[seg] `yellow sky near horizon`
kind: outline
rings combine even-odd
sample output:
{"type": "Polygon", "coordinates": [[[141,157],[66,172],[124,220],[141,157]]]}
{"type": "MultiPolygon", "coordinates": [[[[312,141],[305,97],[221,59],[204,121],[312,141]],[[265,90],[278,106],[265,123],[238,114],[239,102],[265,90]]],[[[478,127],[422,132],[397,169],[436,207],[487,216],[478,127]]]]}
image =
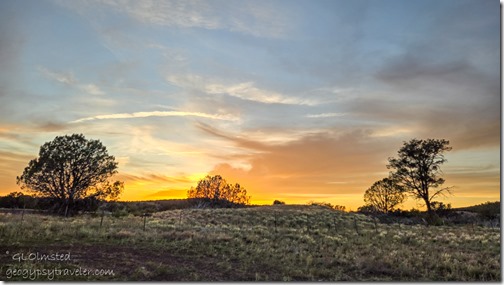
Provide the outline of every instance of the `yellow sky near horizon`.
{"type": "MultiPolygon", "coordinates": [[[[447,186],[454,186],[454,195],[441,200],[457,208],[500,199],[501,131],[501,8],[497,1],[382,0],[343,1],[253,1],[245,0],[223,1],[164,1],[150,0],[117,2],[112,0],[60,1],[47,0],[29,1],[2,0],[0,4],[0,196],[19,190],[15,179],[37,154],[41,145],[61,135],[82,134],[88,139],[99,139],[119,163],[117,179],[126,182],[120,200],[140,200],[184,198],[188,189],[207,175],[221,174],[228,182],[244,185],[255,204],[270,204],[277,199],[288,203],[329,202],[354,210],[363,205],[363,193],[376,181],[388,176],[387,159],[396,155],[403,142],[413,139],[448,139],[453,150],[446,154],[448,161],[442,168],[447,186]]],[[[403,208],[422,207],[421,203],[408,199],[403,208]]]]}
{"type": "MultiPolygon", "coordinates": [[[[375,140],[364,140],[361,135],[347,134],[338,139],[322,136],[295,140],[280,144],[271,144],[243,138],[238,138],[219,133],[218,136],[228,138],[236,148],[246,147],[251,150],[248,154],[240,155],[233,166],[226,162],[214,164],[208,172],[176,173],[172,176],[156,172],[137,172],[128,169],[132,161],[125,156],[119,156],[119,173],[112,178],[125,182],[125,189],[119,199],[123,201],[135,201],[165,199],[185,199],[188,190],[207,175],[221,175],[230,183],[239,183],[246,188],[253,204],[269,204],[278,199],[290,204],[305,204],[311,201],[328,203],[345,206],[349,210],[355,210],[364,204],[363,197],[365,191],[376,181],[388,176],[387,157],[394,156],[401,144],[388,146],[389,140],[377,145],[375,140]],[[325,159],[328,157],[337,157],[340,159],[325,159]]],[[[484,149],[478,151],[472,150],[459,150],[455,149],[445,154],[448,161],[442,167],[446,181],[445,186],[453,186],[453,194],[438,200],[456,207],[460,207],[500,200],[500,169],[498,165],[499,159],[495,157],[495,151],[484,149]]],[[[0,180],[3,186],[0,190],[0,196],[20,190],[14,180],[36,155],[8,153],[0,151],[0,157],[9,158],[0,161],[4,170],[0,174],[0,180]]],[[[402,209],[423,208],[423,202],[409,198],[401,207],[402,209]]],[[[232,156],[225,161],[232,161],[236,159],[232,156]]],[[[191,154],[187,157],[194,159],[195,155],[191,154]]],[[[108,148],[111,153],[114,148],[108,148]]],[[[158,149],[165,148],[159,145],[158,149]]]]}
{"type": "MultiPolygon", "coordinates": [[[[251,197],[251,204],[264,205],[270,205],[275,200],[280,200],[290,204],[306,204],[312,201],[317,202],[326,202],[336,205],[343,205],[348,210],[356,210],[365,204],[363,200],[364,191],[377,180],[370,179],[364,180],[349,187],[357,189],[356,193],[334,194],[338,192],[350,192],[339,190],[349,186],[344,184],[334,184],[326,188],[322,187],[304,191],[297,190],[298,187],[304,188],[309,186],[300,185],[295,188],[283,188],[285,192],[276,193],[264,188],[259,184],[255,184],[249,179],[235,179],[231,176],[222,173],[223,177],[230,183],[239,182],[246,189],[251,197]]],[[[125,182],[125,190],[120,197],[119,201],[139,201],[173,199],[187,199],[187,191],[206,175],[199,174],[192,178],[180,177],[178,184],[159,178],[144,179],[133,178],[119,175],[114,177],[125,182]]],[[[478,186],[480,190],[474,191],[474,186],[464,187],[464,179],[451,178],[448,174],[446,185],[454,185],[453,194],[437,199],[454,207],[464,207],[479,204],[490,201],[500,201],[500,193],[496,193],[495,189],[499,183],[499,176],[480,183],[471,183],[478,186]]],[[[408,210],[412,208],[424,209],[424,202],[410,197],[399,208],[408,210]]],[[[6,195],[11,192],[23,192],[17,186],[9,189],[2,189],[0,195],[6,195]]]]}

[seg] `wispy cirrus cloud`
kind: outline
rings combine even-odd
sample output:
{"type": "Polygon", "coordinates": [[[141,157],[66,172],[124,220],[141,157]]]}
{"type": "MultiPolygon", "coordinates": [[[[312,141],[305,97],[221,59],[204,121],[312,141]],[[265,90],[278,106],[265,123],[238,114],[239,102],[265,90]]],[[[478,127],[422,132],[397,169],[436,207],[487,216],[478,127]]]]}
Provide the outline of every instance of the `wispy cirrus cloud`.
{"type": "Polygon", "coordinates": [[[77,81],[74,76],[73,73],[69,72],[58,72],[52,71],[44,67],[38,67],[37,69],[42,75],[48,79],[56,81],[63,84],[69,85],[73,85],[77,83],[77,81]]]}
{"type": "Polygon", "coordinates": [[[265,90],[257,88],[253,82],[246,82],[233,85],[211,84],[205,86],[205,91],[210,94],[225,94],[245,100],[253,101],[268,104],[278,104],[301,105],[317,105],[316,101],[300,98],[287,96],[273,91],[265,90]]]}
{"type": "Polygon", "coordinates": [[[229,114],[210,114],[198,112],[171,111],[170,111],[153,111],[149,112],[120,113],[112,114],[100,115],[78,119],[70,122],[71,123],[79,123],[87,121],[97,120],[112,119],[126,119],[135,118],[158,117],[196,117],[212,119],[216,120],[233,121],[240,121],[239,117],[229,114]]]}
{"type": "Polygon", "coordinates": [[[191,27],[197,27],[209,29],[215,29],[221,26],[220,19],[216,16],[212,7],[207,1],[191,0],[193,1],[139,1],[107,0],[102,2],[118,10],[127,14],[137,20],[144,23],[166,26],[191,27]]]}
{"type": "Polygon", "coordinates": [[[119,0],[88,0],[73,2],[54,0],[54,2],[84,15],[91,15],[98,10],[103,10],[104,6],[127,16],[142,24],[181,28],[198,28],[210,30],[221,29],[261,37],[277,38],[282,37],[291,29],[292,25],[290,19],[293,12],[283,8],[280,12],[271,1],[238,2],[232,1],[216,1],[210,2],[202,0],[189,0],[183,1],[169,0],[163,1],[147,0],[141,1],[119,0]]]}
{"type": "Polygon", "coordinates": [[[48,69],[44,67],[38,67],[38,71],[46,78],[60,83],[66,85],[75,87],[82,91],[92,95],[105,95],[106,93],[98,86],[92,83],[88,84],[79,84],[79,82],[71,72],[56,72],[48,69]]]}
{"type": "Polygon", "coordinates": [[[204,93],[213,95],[222,94],[248,101],[251,101],[266,104],[274,104],[297,105],[314,106],[320,103],[316,100],[284,95],[278,92],[264,89],[256,87],[256,83],[251,81],[238,83],[236,84],[222,83],[217,79],[205,78],[201,76],[193,74],[187,74],[185,75],[170,75],[165,79],[171,84],[186,89],[193,90],[197,90],[204,93]]]}
{"type": "Polygon", "coordinates": [[[262,145],[275,146],[283,145],[304,139],[308,137],[317,136],[323,134],[328,134],[335,135],[331,130],[323,129],[309,129],[283,128],[255,129],[243,130],[238,134],[229,135],[220,131],[214,127],[204,123],[199,123],[195,126],[202,131],[217,137],[232,141],[235,140],[239,141],[251,148],[256,149],[263,149],[262,145]]]}
{"type": "Polygon", "coordinates": [[[321,118],[338,117],[346,115],[343,113],[323,113],[319,114],[309,114],[304,117],[311,118],[321,118]]]}
{"type": "Polygon", "coordinates": [[[79,88],[84,91],[92,95],[105,95],[106,93],[100,89],[97,85],[93,84],[86,84],[84,85],[80,85],[79,88]]]}

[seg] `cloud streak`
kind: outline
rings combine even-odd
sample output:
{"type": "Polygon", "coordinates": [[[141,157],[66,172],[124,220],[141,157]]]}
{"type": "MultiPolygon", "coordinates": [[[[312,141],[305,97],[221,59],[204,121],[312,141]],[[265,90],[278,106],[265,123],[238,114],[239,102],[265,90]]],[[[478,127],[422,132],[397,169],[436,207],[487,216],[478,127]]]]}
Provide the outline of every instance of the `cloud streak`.
{"type": "Polygon", "coordinates": [[[38,71],[47,78],[51,80],[53,80],[63,84],[69,85],[73,85],[77,83],[77,81],[72,73],[60,73],[52,71],[44,67],[38,67],[38,71]]]}
{"type": "Polygon", "coordinates": [[[231,121],[236,122],[240,120],[239,117],[233,115],[227,114],[210,114],[198,112],[171,111],[170,111],[153,111],[149,112],[120,113],[114,114],[100,115],[78,119],[70,122],[71,123],[79,123],[89,121],[97,120],[118,119],[144,118],[149,117],[197,117],[218,120],[231,121]]]}
{"type": "Polygon", "coordinates": [[[189,90],[196,90],[211,95],[226,95],[247,101],[251,101],[266,104],[280,104],[289,105],[312,106],[318,105],[321,103],[313,98],[308,99],[291,96],[287,96],[281,93],[256,87],[256,83],[251,81],[234,84],[224,84],[215,79],[207,78],[194,74],[188,74],[184,75],[171,75],[166,77],[166,79],[170,84],[189,90]]]}
{"type": "Polygon", "coordinates": [[[44,67],[39,67],[38,70],[42,75],[49,79],[60,83],[69,86],[76,87],[81,90],[89,94],[94,95],[105,95],[106,93],[98,86],[94,84],[78,84],[78,81],[71,72],[62,72],[60,73],[52,71],[44,67]]]}
{"type": "Polygon", "coordinates": [[[231,96],[245,100],[257,102],[267,104],[277,104],[300,105],[306,105],[310,106],[317,105],[316,101],[292,97],[288,97],[276,92],[264,90],[255,87],[253,82],[246,82],[238,84],[227,86],[219,84],[210,84],[205,87],[205,91],[209,94],[227,94],[231,96]]]}
{"type": "Polygon", "coordinates": [[[320,114],[309,114],[305,116],[308,118],[323,118],[338,117],[346,115],[343,113],[322,113],[320,114]]]}
{"type": "Polygon", "coordinates": [[[284,36],[290,29],[292,25],[288,15],[293,13],[284,7],[281,14],[271,1],[238,2],[232,1],[216,1],[210,2],[202,0],[190,0],[180,1],[170,0],[162,1],[148,0],[140,1],[118,0],[103,0],[99,1],[89,0],[78,3],[54,0],[58,4],[71,9],[81,14],[91,14],[95,11],[107,7],[117,12],[124,14],[138,22],[149,25],[183,28],[199,28],[209,30],[221,29],[259,37],[279,38],[284,36]]]}
{"type": "Polygon", "coordinates": [[[106,93],[100,89],[97,85],[93,84],[87,84],[85,85],[79,85],[80,89],[92,95],[105,95],[106,93]]]}
{"type": "MultiPolygon", "coordinates": [[[[474,3],[470,1],[389,1],[382,3],[367,1],[256,0],[252,1],[207,0],[81,0],[77,1],[41,0],[45,5],[37,2],[3,1],[0,5],[0,112],[0,150],[35,157],[39,146],[57,135],[80,133],[103,141],[120,162],[120,174],[126,174],[126,199],[141,199],[154,192],[176,197],[176,192],[164,192],[192,186],[197,179],[209,173],[220,174],[247,187],[254,200],[271,204],[273,199],[305,203],[311,197],[338,204],[362,205],[362,193],[375,181],[388,175],[386,158],[395,155],[403,142],[415,138],[445,138],[453,148],[445,171],[448,185],[460,187],[460,196],[485,191],[499,198],[500,89],[499,64],[500,20],[497,2],[474,3]]],[[[0,192],[16,190],[15,178],[30,159],[16,159],[0,151],[0,185],[5,186],[0,192]]]]}
{"type": "Polygon", "coordinates": [[[349,132],[336,137],[329,133],[309,134],[296,140],[281,144],[269,144],[240,137],[214,129],[207,128],[203,130],[214,136],[227,139],[236,146],[246,150],[252,150],[249,154],[239,157],[250,165],[249,169],[239,169],[226,162],[215,166],[210,174],[220,174],[227,178],[239,181],[253,193],[255,201],[265,201],[276,198],[281,199],[290,199],[299,203],[306,203],[310,196],[306,191],[323,194],[319,197],[333,201],[337,199],[343,204],[352,203],[361,199],[364,190],[376,180],[388,174],[383,159],[392,154],[389,150],[391,140],[385,139],[370,139],[365,132],[349,132]],[[275,197],[271,198],[271,189],[275,189],[275,197]],[[353,197],[343,199],[341,195],[351,195],[353,197]],[[330,183],[335,181],[343,181],[346,183],[330,183]]]}

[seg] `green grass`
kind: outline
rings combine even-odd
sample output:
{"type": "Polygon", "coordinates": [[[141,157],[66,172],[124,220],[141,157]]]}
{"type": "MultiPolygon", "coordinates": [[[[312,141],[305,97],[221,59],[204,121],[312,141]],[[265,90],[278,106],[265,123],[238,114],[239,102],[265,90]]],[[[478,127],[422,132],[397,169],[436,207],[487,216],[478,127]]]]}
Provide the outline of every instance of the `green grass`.
{"type": "MultiPolygon", "coordinates": [[[[27,214],[20,224],[21,215],[0,214],[0,252],[2,261],[1,280],[27,280],[21,276],[8,278],[6,269],[22,268],[26,269],[77,268],[114,270],[115,276],[57,276],[56,280],[129,280],[220,281],[451,281],[500,281],[500,230],[474,226],[447,226],[431,227],[376,223],[368,216],[333,211],[323,207],[311,206],[281,205],[236,209],[189,209],[160,212],[146,218],[146,231],[143,230],[144,218],[131,216],[119,218],[106,216],[100,228],[100,217],[83,216],[65,219],[58,217],[27,214]],[[19,252],[34,253],[70,252],[72,259],[67,261],[14,261],[12,255],[19,252]]],[[[37,280],[47,280],[47,276],[39,276],[37,280]]]]}

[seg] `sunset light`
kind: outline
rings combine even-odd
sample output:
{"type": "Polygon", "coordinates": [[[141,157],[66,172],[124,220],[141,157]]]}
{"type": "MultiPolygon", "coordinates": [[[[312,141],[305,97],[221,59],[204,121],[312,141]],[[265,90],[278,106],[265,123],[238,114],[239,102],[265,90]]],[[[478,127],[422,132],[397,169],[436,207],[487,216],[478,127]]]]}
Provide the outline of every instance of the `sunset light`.
{"type": "MultiPolygon", "coordinates": [[[[387,158],[396,156],[403,143],[412,139],[447,139],[453,149],[445,155],[447,162],[441,167],[447,186],[453,186],[453,194],[439,200],[459,207],[500,200],[500,9],[497,1],[394,1],[150,1],[89,0],[83,1],[44,0],[40,1],[0,1],[0,195],[21,191],[15,180],[32,159],[36,158],[41,145],[61,135],[82,134],[89,139],[100,140],[119,164],[116,178],[125,183],[120,201],[186,199],[187,191],[207,175],[221,175],[230,183],[239,183],[251,197],[250,204],[271,204],[277,199],[290,204],[306,204],[312,201],[345,206],[348,211],[364,206],[363,193],[375,182],[389,175],[387,158]]],[[[410,198],[400,207],[424,209],[422,202],[410,198]]]]}

